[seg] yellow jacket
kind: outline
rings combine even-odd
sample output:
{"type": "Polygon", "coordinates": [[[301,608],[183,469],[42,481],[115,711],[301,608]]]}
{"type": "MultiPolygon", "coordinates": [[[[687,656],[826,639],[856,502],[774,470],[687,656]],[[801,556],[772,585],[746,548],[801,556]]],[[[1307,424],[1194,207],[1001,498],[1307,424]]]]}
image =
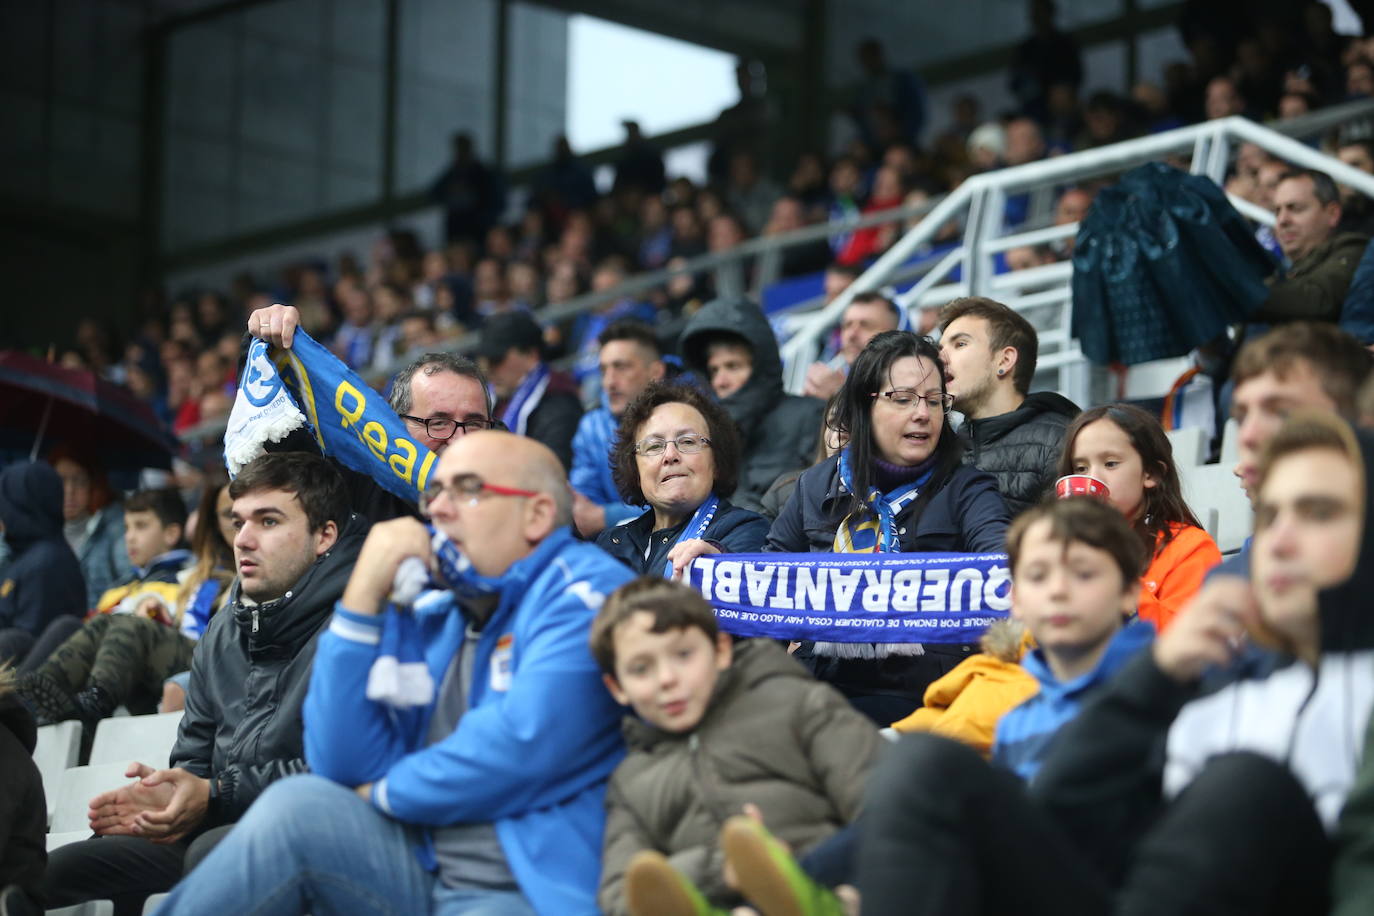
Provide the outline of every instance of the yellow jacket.
{"type": "Polygon", "coordinates": [[[1029,641],[1027,637],[1019,640],[1016,650],[981,653],[970,657],[929,686],[924,696],[924,706],[891,726],[898,732],[930,732],[958,740],[976,749],[985,757],[989,758],[998,722],[1004,714],[1038,692],[1040,683],[1019,664],[1019,659],[1029,641]]]}

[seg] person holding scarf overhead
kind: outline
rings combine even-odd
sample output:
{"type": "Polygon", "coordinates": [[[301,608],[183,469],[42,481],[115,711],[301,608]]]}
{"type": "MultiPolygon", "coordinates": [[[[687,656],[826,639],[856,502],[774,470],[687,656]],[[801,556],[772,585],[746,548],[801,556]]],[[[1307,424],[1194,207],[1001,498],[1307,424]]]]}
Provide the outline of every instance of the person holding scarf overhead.
{"type": "Polygon", "coordinates": [[[476,354],[493,390],[496,402],[495,414],[509,431],[540,441],[554,452],[566,470],[572,465],[572,442],[582,415],[582,407],[576,384],[566,373],[552,371],[543,360],[543,333],[534,319],[524,310],[492,315],[483,326],[476,354]]]}
{"type": "Polygon", "coordinates": [[[653,383],[624,411],[612,455],[612,473],[621,497],[630,505],[648,505],[650,509],[633,521],[603,531],[595,543],[640,574],[660,574],[668,578],[681,578],[691,559],[706,554],[762,551],[769,524],[762,516],[731,504],[727,497],[734,492],[738,479],[741,449],[738,432],[728,414],[698,389],[685,385],[653,383]]]}
{"type": "MultiPolygon", "coordinates": [[[[855,360],[838,396],[831,427],[848,443],[841,452],[802,473],[796,489],[769,531],[765,551],[797,553],[949,552],[988,553],[1004,551],[1009,515],[992,476],[961,463],[962,446],[945,421],[953,398],[945,391],[944,370],[937,347],[929,338],[901,330],[877,334],[855,360]]],[[[927,686],[977,650],[976,645],[803,643],[796,654],[817,676],[840,689],[856,707],[885,727],[918,708],[927,686]]]]}

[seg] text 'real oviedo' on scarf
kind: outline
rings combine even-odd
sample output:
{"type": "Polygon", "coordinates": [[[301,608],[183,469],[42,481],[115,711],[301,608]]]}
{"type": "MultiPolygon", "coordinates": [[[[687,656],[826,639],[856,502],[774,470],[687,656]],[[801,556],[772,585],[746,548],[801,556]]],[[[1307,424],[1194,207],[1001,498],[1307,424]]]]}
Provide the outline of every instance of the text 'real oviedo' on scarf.
{"type": "Polygon", "coordinates": [[[291,349],[269,348],[264,341],[253,339],[225,439],[225,459],[231,475],[265,450],[266,443],[278,441],[303,423],[309,426],[322,453],[367,476],[395,495],[417,506],[437,458],[436,454],[414,440],[387,401],[320,344],[298,328],[291,349]],[[300,419],[293,426],[287,403],[300,419]]]}
{"type": "Polygon", "coordinates": [[[876,657],[873,646],[909,646],[924,643],[966,644],[976,641],[986,627],[1009,616],[1011,575],[1005,554],[888,553],[858,554],[756,554],[702,555],[688,567],[688,582],[712,604],[721,628],[736,636],[822,642],[854,650],[867,646],[868,654],[852,651],[841,657],[876,657]]]}

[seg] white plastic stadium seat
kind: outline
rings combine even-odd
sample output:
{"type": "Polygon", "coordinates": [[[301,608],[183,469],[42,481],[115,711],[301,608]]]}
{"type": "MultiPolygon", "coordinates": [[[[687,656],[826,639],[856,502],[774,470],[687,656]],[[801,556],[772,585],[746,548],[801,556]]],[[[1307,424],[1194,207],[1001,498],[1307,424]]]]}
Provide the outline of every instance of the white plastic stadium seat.
{"type": "Polygon", "coordinates": [[[47,817],[50,825],[55,810],[56,792],[62,772],[78,763],[81,737],[81,724],[75,719],[37,728],[37,738],[33,758],[41,777],[47,802],[47,817]]]}
{"type": "Polygon", "coordinates": [[[1207,441],[1203,430],[1198,427],[1187,427],[1168,431],[1167,436],[1172,447],[1175,462],[1179,467],[1202,465],[1206,459],[1207,441]]]}
{"type": "Polygon", "coordinates": [[[177,711],[171,713],[107,718],[100,721],[97,728],[89,760],[90,764],[123,763],[136,760],[158,769],[167,767],[171,749],[175,743],[183,712],[177,711]]]}
{"type": "Polygon", "coordinates": [[[1223,553],[1229,553],[1239,549],[1252,530],[1252,510],[1248,498],[1229,464],[1194,466],[1179,465],[1184,497],[1189,506],[1204,525],[1215,524],[1215,530],[1208,529],[1223,553]]]}
{"type": "Polygon", "coordinates": [[[45,916],[113,916],[114,912],[113,903],[108,900],[98,900],[61,908],[47,910],[45,916]]]}
{"type": "Polygon", "coordinates": [[[63,772],[56,790],[56,804],[51,825],[51,833],[57,834],[85,830],[89,823],[88,814],[90,798],[131,781],[124,775],[128,764],[123,762],[95,766],[72,767],[63,772]]]}

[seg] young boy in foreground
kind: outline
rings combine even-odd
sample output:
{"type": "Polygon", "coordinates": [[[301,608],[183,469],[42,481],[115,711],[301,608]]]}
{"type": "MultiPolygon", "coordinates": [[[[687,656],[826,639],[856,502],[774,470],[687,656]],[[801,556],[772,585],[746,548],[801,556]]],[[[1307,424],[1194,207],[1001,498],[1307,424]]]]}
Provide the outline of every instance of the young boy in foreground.
{"type": "Polygon", "coordinates": [[[592,627],[591,646],[612,696],[637,714],[624,722],[629,754],[613,774],[608,793],[600,904],[606,914],[710,914],[740,903],[741,893],[765,912],[840,914],[839,901],[824,886],[845,882],[844,841],[825,843],[858,815],[866,780],[879,748],[878,730],[834,689],[815,680],[771,640],[735,643],[718,628],[711,606],[690,587],[645,576],[618,589],[606,601],[592,627]],[[804,873],[792,862],[786,848],[797,851],[804,873]],[[727,858],[735,873],[727,884],[727,858]],[[755,818],[739,817],[749,805],[755,818]]]}
{"type": "Polygon", "coordinates": [[[1060,729],[1077,714],[1083,703],[1141,649],[1153,642],[1154,628],[1149,622],[1134,619],[1146,557],[1141,541],[1121,515],[1109,506],[1087,497],[1074,497],[1035,507],[1019,516],[1008,532],[1008,554],[1013,575],[1011,615],[1024,625],[1037,646],[1023,658],[1023,666],[1040,684],[1039,692],[1005,714],[998,724],[992,752],[992,762],[1011,770],[1029,782],[1060,729]]]}

